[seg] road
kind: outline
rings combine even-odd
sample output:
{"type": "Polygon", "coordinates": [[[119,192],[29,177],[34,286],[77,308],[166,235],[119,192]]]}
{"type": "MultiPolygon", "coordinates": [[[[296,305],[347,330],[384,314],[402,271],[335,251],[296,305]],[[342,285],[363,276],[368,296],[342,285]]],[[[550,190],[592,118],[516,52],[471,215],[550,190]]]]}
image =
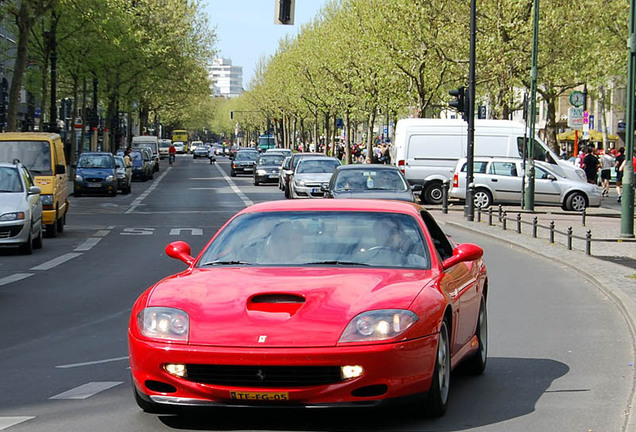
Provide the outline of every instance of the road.
{"type": "Polygon", "coordinates": [[[173,240],[186,240],[197,254],[221,224],[245,205],[284,197],[275,185],[254,187],[250,177],[230,178],[228,161],[222,157],[216,165],[180,155],[172,169],[165,162],[153,181],[133,183],[133,194],[114,197],[74,197],[65,233],[54,239],[45,239],[44,248],[27,257],[6,250],[0,250],[0,371],[0,429],[12,432],[195,430],[371,431],[621,431],[633,386],[634,347],[624,318],[614,302],[573,270],[485,236],[452,228],[446,229],[457,242],[473,242],[483,246],[490,279],[489,298],[490,351],[487,372],[478,378],[453,374],[450,405],[445,418],[421,420],[405,409],[381,410],[245,410],[227,409],[188,411],[185,416],[160,416],[141,413],[132,396],[127,358],[126,325],[134,298],[154,282],[184,268],[184,263],[165,257],[164,246],[173,240]]]}

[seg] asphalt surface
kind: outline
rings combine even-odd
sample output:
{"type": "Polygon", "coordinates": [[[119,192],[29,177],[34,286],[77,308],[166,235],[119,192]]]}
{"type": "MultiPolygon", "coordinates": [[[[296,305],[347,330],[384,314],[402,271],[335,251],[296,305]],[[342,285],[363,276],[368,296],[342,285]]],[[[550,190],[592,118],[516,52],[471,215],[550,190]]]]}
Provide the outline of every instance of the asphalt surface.
{"type": "MultiPolygon", "coordinates": [[[[565,271],[577,272],[586,278],[602,292],[614,301],[625,319],[631,334],[632,350],[636,345],[636,239],[621,237],[621,216],[620,205],[612,195],[606,199],[610,205],[588,209],[584,219],[581,214],[562,211],[558,208],[550,207],[535,208],[535,212],[524,212],[517,206],[502,207],[502,213],[506,212],[506,229],[503,228],[503,220],[499,219],[499,208],[493,208],[492,223],[488,212],[481,213],[481,219],[476,212],[473,221],[469,221],[464,214],[464,205],[457,203],[451,205],[445,214],[440,206],[426,207],[440,223],[463,229],[477,232],[505,242],[509,247],[522,249],[545,257],[562,265],[565,271]],[[589,230],[592,240],[588,253],[585,239],[589,230]],[[538,225],[536,239],[533,232],[533,221],[536,216],[538,225]],[[554,222],[554,242],[550,241],[550,224],[554,222]],[[568,246],[567,232],[571,228],[572,237],[571,250],[568,246]],[[521,233],[517,232],[518,227],[517,218],[518,213],[521,218],[521,233]]],[[[626,431],[636,431],[636,389],[632,383],[632,403],[626,415],[626,431]]]]}

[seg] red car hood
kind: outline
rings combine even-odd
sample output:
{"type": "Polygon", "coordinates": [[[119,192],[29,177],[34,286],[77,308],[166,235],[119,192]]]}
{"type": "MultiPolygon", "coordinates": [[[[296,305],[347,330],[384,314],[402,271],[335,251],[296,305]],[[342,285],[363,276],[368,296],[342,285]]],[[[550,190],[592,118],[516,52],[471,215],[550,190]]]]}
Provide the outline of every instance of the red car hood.
{"type": "Polygon", "coordinates": [[[336,345],[343,331],[352,318],[364,311],[378,309],[406,309],[431,278],[431,271],[422,270],[315,268],[241,268],[194,269],[191,273],[169,278],[155,286],[148,301],[148,306],[169,306],[179,308],[187,312],[190,319],[190,344],[235,347],[315,347],[336,345]]]}

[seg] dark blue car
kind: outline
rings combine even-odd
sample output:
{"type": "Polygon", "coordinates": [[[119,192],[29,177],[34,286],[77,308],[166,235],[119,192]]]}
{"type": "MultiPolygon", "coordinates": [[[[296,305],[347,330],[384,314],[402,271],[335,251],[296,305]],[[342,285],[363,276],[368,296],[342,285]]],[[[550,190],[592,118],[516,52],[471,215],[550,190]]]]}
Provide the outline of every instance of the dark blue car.
{"type": "Polygon", "coordinates": [[[114,157],[111,153],[105,152],[85,152],[80,155],[77,162],[74,183],[74,195],[77,197],[85,193],[106,193],[112,196],[117,195],[117,186],[116,165],[114,157]]]}

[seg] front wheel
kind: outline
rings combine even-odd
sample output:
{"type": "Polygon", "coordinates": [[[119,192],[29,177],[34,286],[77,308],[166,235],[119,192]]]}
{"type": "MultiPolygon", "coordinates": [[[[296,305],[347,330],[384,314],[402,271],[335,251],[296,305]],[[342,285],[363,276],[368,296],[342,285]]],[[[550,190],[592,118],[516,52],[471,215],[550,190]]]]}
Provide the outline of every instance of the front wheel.
{"type": "Polygon", "coordinates": [[[585,195],[580,192],[575,192],[567,197],[566,202],[566,208],[571,211],[581,212],[585,210],[587,206],[587,201],[585,195]]]}
{"type": "Polygon", "coordinates": [[[443,320],[441,325],[439,335],[435,365],[433,375],[433,379],[428,394],[425,408],[428,415],[434,417],[440,417],[445,413],[448,405],[448,401],[450,381],[450,342],[447,321],[443,320]]]}

